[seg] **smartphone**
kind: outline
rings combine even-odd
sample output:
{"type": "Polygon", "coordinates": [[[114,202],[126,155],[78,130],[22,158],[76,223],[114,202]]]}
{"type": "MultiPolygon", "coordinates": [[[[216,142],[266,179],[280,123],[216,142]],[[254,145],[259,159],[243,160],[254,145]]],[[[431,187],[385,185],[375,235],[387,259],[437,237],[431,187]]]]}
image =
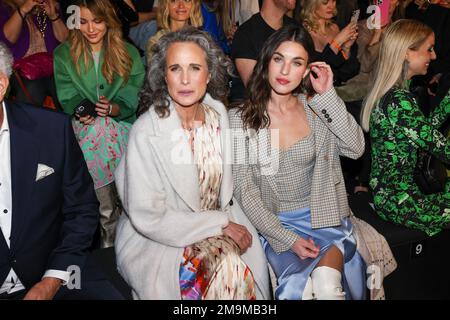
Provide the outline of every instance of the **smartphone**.
{"type": "Polygon", "coordinates": [[[96,110],[95,112],[96,105],[88,99],[85,99],[79,103],[75,108],[74,113],[81,117],[84,117],[88,115],[95,117],[97,116],[96,110]]]}
{"type": "Polygon", "coordinates": [[[360,9],[357,9],[353,11],[351,18],[351,23],[357,23],[359,18],[360,13],[360,9]]]}
{"type": "Polygon", "coordinates": [[[375,4],[379,7],[380,11],[381,18],[380,19],[381,27],[383,27],[387,25],[390,21],[389,20],[389,16],[390,0],[377,0],[375,4]]]}

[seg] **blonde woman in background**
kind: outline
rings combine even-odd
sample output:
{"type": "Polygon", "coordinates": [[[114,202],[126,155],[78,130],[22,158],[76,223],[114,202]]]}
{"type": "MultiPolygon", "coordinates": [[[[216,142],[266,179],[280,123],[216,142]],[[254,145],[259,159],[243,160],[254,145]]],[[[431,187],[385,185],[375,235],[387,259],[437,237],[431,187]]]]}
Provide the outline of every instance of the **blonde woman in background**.
{"type": "Polygon", "coordinates": [[[351,22],[344,28],[341,31],[333,19],[337,15],[336,4],[336,0],[302,0],[301,21],[310,34],[314,42],[316,57],[317,61],[323,61],[329,64],[332,69],[334,76],[334,86],[340,86],[359,72],[360,65],[356,56],[357,50],[354,44],[358,36],[358,28],[356,22],[351,22]]]}
{"type": "Polygon", "coordinates": [[[146,49],[147,65],[150,65],[150,62],[153,55],[152,50],[153,47],[161,37],[169,32],[179,30],[188,25],[198,28],[203,25],[203,20],[200,5],[200,0],[160,0],[158,6],[157,20],[159,31],[148,40],[146,49]]]}
{"type": "Polygon", "coordinates": [[[420,230],[432,237],[450,225],[450,184],[448,180],[443,192],[426,195],[422,193],[413,178],[419,151],[424,150],[434,155],[445,163],[450,163],[450,141],[437,130],[445,122],[450,113],[450,91],[429,117],[424,116],[415,98],[408,88],[409,80],[416,75],[425,75],[432,60],[436,59],[434,48],[435,37],[432,29],[420,21],[403,19],[395,22],[387,29],[381,44],[378,63],[376,68],[373,86],[364,103],[362,117],[362,127],[370,133],[372,158],[370,185],[374,194],[374,203],[376,211],[382,219],[411,228],[420,230]]]}

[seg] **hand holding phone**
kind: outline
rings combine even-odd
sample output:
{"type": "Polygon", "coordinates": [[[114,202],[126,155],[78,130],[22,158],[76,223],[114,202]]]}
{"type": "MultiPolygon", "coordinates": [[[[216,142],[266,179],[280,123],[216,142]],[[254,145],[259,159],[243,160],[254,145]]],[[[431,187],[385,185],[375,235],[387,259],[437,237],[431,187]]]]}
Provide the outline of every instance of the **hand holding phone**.
{"type": "Polygon", "coordinates": [[[357,9],[353,11],[351,19],[351,23],[357,23],[359,18],[360,13],[360,9],[357,9]]]}
{"type": "Polygon", "coordinates": [[[75,114],[79,116],[80,117],[84,117],[88,115],[89,115],[96,118],[97,114],[95,110],[95,104],[93,103],[88,99],[85,99],[79,103],[76,107],[75,110],[75,114]]]}

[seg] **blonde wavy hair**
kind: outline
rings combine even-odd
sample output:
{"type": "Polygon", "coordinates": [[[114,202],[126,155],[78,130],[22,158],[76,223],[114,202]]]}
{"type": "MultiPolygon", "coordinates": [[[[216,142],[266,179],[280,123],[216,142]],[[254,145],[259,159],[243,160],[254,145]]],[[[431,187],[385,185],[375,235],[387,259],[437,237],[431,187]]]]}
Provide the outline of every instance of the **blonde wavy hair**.
{"type": "Polygon", "coordinates": [[[363,107],[361,117],[362,126],[365,131],[369,131],[369,127],[370,117],[373,109],[381,97],[394,86],[404,89],[406,86],[407,74],[409,66],[406,56],[408,50],[417,50],[433,32],[431,28],[423,23],[416,20],[404,19],[400,19],[389,26],[385,33],[381,42],[378,61],[377,62],[372,84],[371,89],[363,103],[363,107]]]}
{"type": "MultiPolygon", "coordinates": [[[[300,20],[303,24],[306,29],[311,32],[312,31],[317,32],[319,27],[317,21],[318,19],[315,13],[321,4],[327,4],[330,0],[301,0],[301,5],[302,7],[300,15],[300,20]]],[[[332,20],[326,21],[326,27],[330,26],[335,22],[332,20]]],[[[335,8],[334,16],[338,15],[337,14],[337,10],[335,8]]]]}
{"type": "MultiPolygon", "coordinates": [[[[158,4],[157,22],[158,28],[165,30],[170,30],[169,4],[171,0],[161,0],[158,4]]],[[[194,27],[198,28],[203,25],[203,19],[201,11],[201,4],[200,0],[192,0],[192,5],[189,19],[188,24],[194,27]]]]}
{"type": "MultiPolygon", "coordinates": [[[[133,62],[126,47],[126,44],[122,37],[121,25],[113,6],[108,0],[76,0],[72,4],[86,8],[91,11],[92,15],[105,22],[107,29],[103,40],[104,62],[101,68],[102,74],[110,85],[113,82],[115,74],[124,79],[125,83],[127,82],[130,74],[133,62]]],[[[90,44],[83,35],[79,29],[74,29],[69,32],[68,41],[70,45],[71,58],[76,67],[77,72],[80,74],[88,70],[93,62],[90,44]],[[81,58],[84,63],[86,70],[82,70],[79,63],[81,58]]]]}

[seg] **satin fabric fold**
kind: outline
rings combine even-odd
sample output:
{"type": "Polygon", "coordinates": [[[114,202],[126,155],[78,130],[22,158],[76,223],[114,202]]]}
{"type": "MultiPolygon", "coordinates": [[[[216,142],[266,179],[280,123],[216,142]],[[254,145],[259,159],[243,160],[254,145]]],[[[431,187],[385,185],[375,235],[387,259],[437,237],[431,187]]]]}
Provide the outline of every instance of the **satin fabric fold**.
{"type": "Polygon", "coordinates": [[[341,219],[341,226],[335,227],[316,229],[312,229],[311,224],[310,209],[307,207],[291,212],[284,212],[277,214],[283,226],[299,235],[301,237],[307,239],[312,238],[315,244],[320,247],[320,253],[316,259],[309,258],[302,260],[292,251],[290,250],[277,254],[271,247],[267,240],[261,236],[260,239],[267,258],[277,278],[278,285],[275,291],[275,298],[279,300],[301,300],[307,279],[317,264],[328,250],[334,245],[342,252],[344,259],[343,286],[347,300],[364,300],[366,297],[366,278],[365,274],[366,266],[361,256],[356,250],[356,241],[352,234],[352,224],[348,218],[341,219]]]}

